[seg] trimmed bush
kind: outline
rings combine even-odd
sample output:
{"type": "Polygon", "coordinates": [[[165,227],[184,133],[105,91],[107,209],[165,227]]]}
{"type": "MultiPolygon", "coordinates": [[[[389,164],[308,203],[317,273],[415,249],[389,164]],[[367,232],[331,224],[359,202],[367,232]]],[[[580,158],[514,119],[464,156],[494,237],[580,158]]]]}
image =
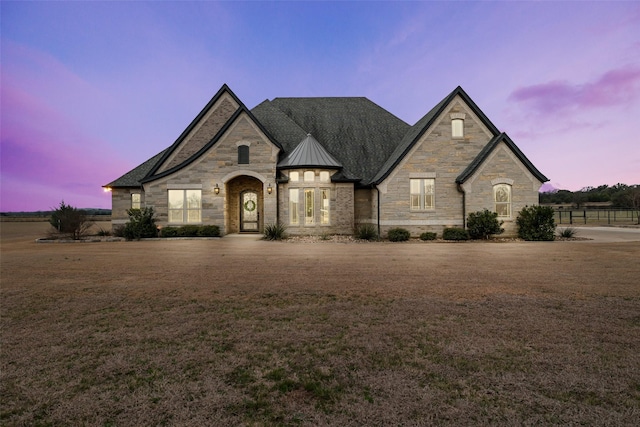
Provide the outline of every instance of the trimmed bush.
{"type": "Polygon", "coordinates": [[[500,234],[504,232],[504,229],[500,227],[504,222],[498,220],[498,216],[497,212],[492,212],[486,209],[482,211],[472,212],[468,214],[467,225],[467,229],[471,238],[474,239],[488,239],[492,235],[500,234]]]}
{"type": "Polygon", "coordinates": [[[437,234],[433,232],[424,232],[420,234],[420,239],[424,241],[432,240],[436,240],[437,236],[437,234]]]}
{"type": "Polygon", "coordinates": [[[357,226],[355,230],[355,237],[362,240],[376,240],[378,237],[377,229],[375,225],[370,223],[365,223],[357,226]]]}
{"type": "Polygon", "coordinates": [[[70,205],[65,204],[63,200],[58,207],[53,211],[49,222],[58,234],[65,236],[74,240],[78,240],[87,235],[89,229],[94,222],[89,221],[84,211],[78,209],[70,205]]]}
{"type": "Polygon", "coordinates": [[[555,228],[554,211],[552,207],[546,206],[525,206],[519,213],[516,222],[518,229],[518,236],[524,240],[533,241],[552,241],[555,237],[555,228]]]}
{"type": "Polygon", "coordinates": [[[162,227],[160,231],[160,237],[164,238],[177,237],[178,237],[178,228],[176,227],[162,227]]]}
{"type": "Polygon", "coordinates": [[[185,225],[178,228],[178,236],[181,237],[197,237],[199,232],[200,226],[196,225],[185,225]]]}
{"type": "Polygon", "coordinates": [[[204,225],[199,228],[198,232],[198,236],[203,237],[219,237],[220,235],[220,230],[218,226],[216,225],[204,225]]]}
{"type": "Polygon", "coordinates": [[[129,209],[127,212],[129,216],[129,222],[124,226],[123,235],[127,240],[139,240],[143,238],[157,237],[157,228],[155,222],[153,207],[146,207],[141,209],[129,209]]]}
{"type": "Polygon", "coordinates": [[[403,228],[393,228],[388,231],[388,239],[393,242],[407,241],[410,237],[410,232],[407,230],[403,228]]]}
{"type": "Polygon", "coordinates": [[[445,228],[443,231],[443,239],[446,240],[460,241],[469,240],[470,238],[468,231],[461,228],[457,228],[445,228]]]}
{"type": "Polygon", "coordinates": [[[271,224],[265,225],[263,235],[265,240],[282,240],[286,238],[286,226],[283,224],[277,223],[279,224],[271,224]]]}

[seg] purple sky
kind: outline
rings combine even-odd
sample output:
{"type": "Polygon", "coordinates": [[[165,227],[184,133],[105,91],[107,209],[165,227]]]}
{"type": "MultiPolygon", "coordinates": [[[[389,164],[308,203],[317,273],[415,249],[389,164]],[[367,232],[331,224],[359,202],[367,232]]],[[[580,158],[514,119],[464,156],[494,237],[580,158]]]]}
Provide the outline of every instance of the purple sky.
{"type": "Polygon", "coordinates": [[[54,2],[1,2],[1,150],[0,211],[49,210],[63,200],[73,206],[110,208],[110,195],[100,188],[170,145],[225,82],[249,108],[278,96],[366,96],[411,125],[460,84],[501,131],[505,131],[555,187],[576,190],[586,186],[617,183],[640,184],[640,10],[640,2],[442,2],[372,3],[54,2]]]}

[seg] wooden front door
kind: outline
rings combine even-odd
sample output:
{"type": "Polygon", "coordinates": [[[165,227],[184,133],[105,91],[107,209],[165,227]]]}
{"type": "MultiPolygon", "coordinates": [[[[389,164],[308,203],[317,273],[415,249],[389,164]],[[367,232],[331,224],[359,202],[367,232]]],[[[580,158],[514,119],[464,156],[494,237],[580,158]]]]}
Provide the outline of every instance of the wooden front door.
{"type": "Polygon", "coordinates": [[[258,194],[253,191],[243,191],[240,196],[240,232],[259,232],[259,203],[258,194]]]}

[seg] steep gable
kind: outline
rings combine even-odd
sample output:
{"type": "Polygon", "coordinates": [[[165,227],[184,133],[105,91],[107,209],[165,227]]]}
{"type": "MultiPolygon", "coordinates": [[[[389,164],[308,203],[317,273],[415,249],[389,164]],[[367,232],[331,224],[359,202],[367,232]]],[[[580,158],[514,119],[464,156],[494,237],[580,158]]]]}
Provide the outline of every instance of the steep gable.
{"type": "Polygon", "coordinates": [[[489,142],[478,155],[460,175],[456,178],[456,182],[461,184],[471,177],[496,148],[502,141],[531,173],[535,178],[542,182],[547,182],[548,178],[541,173],[528,159],[519,149],[506,133],[500,133],[489,142]]]}
{"type": "Polygon", "coordinates": [[[458,96],[464,101],[489,131],[495,135],[499,134],[499,130],[495,126],[486,116],[460,86],[458,86],[418,121],[405,133],[400,142],[373,178],[370,183],[378,184],[383,181],[400,162],[420,139],[453,100],[458,96]]]}

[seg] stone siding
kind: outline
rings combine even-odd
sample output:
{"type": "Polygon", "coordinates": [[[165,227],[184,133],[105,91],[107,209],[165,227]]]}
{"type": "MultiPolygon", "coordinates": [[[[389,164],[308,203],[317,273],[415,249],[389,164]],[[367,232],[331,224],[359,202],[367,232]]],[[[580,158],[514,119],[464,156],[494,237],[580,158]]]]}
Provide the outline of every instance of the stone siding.
{"type": "Polygon", "coordinates": [[[407,228],[414,237],[425,231],[441,233],[444,227],[463,226],[463,217],[462,194],[459,190],[455,181],[457,177],[472,161],[493,136],[461,98],[456,97],[415,145],[408,154],[380,186],[380,199],[381,209],[380,218],[381,230],[383,237],[390,228],[398,227],[407,228]],[[420,211],[410,211],[410,182],[411,178],[435,178],[435,193],[434,208],[420,211]],[[464,138],[452,138],[451,119],[452,114],[457,116],[464,113],[464,138]]]}
{"type": "Polygon", "coordinates": [[[117,226],[128,222],[129,217],[127,212],[131,207],[131,194],[137,193],[141,195],[141,207],[145,207],[145,195],[141,188],[114,188],[112,191],[112,213],[111,218],[112,222],[112,226],[117,226]]]}
{"type": "Polygon", "coordinates": [[[202,122],[197,124],[194,128],[185,138],[179,146],[159,169],[160,172],[170,169],[184,162],[200,150],[214,137],[230,118],[239,106],[229,95],[224,95],[212,106],[205,116],[202,122]]]}

